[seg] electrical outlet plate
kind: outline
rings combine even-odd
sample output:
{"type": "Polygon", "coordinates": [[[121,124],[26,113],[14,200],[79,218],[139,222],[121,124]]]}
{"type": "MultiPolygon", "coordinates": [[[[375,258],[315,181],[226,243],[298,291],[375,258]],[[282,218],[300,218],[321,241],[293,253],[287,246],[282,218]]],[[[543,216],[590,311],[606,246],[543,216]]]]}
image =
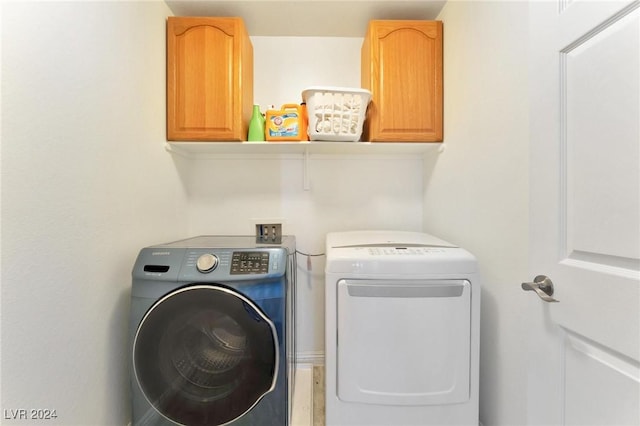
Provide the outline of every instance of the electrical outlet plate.
{"type": "Polygon", "coordinates": [[[258,220],[254,221],[255,233],[256,239],[256,243],[269,244],[281,244],[282,240],[282,233],[283,225],[281,221],[277,219],[272,220],[258,220]]]}

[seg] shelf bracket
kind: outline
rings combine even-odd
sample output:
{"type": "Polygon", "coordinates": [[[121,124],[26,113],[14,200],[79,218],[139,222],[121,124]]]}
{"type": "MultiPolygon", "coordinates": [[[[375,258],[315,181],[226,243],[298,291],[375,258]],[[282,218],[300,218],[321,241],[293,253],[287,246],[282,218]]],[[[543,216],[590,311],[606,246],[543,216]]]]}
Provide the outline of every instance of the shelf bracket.
{"type": "Polygon", "coordinates": [[[303,157],[303,190],[306,191],[310,191],[309,170],[309,156],[310,156],[308,147],[305,147],[303,157]]]}

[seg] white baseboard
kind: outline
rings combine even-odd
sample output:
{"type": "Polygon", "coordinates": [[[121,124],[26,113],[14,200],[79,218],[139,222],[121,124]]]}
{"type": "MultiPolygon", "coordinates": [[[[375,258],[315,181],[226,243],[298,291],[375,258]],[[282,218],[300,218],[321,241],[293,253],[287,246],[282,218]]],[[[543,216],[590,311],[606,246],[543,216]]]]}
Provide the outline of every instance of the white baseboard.
{"type": "Polygon", "coordinates": [[[300,352],[296,354],[296,363],[300,365],[303,364],[311,364],[315,366],[321,366],[325,364],[325,355],[323,351],[315,351],[311,352],[300,352]]]}

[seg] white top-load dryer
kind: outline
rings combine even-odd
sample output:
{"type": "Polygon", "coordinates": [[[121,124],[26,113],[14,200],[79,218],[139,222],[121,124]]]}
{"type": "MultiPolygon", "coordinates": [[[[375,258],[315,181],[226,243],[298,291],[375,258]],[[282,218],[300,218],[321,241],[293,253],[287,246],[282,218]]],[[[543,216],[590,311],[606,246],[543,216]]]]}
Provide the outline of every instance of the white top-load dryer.
{"type": "Polygon", "coordinates": [[[326,239],[326,354],[326,424],[343,426],[360,425],[478,425],[478,392],[480,285],[476,260],[469,252],[430,235],[422,233],[387,231],[354,231],[329,233],[326,239]]]}

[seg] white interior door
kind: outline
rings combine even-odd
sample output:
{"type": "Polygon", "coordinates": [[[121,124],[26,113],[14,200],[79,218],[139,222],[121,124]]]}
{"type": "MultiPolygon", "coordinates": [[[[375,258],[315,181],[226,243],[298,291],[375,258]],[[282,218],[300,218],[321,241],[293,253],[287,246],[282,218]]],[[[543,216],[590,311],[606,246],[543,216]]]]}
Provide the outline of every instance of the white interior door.
{"type": "Polygon", "coordinates": [[[560,303],[542,301],[533,291],[522,294],[529,318],[529,376],[527,396],[529,424],[618,425],[640,425],[640,419],[640,39],[640,3],[636,1],[612,1],[559,0],[530,2],[531,59],[531,158],[530,169],[531,191],[531,275],[526,281],[532,281],[535,275],[547,275],[555,286],[554,296],[560,303]]]}

